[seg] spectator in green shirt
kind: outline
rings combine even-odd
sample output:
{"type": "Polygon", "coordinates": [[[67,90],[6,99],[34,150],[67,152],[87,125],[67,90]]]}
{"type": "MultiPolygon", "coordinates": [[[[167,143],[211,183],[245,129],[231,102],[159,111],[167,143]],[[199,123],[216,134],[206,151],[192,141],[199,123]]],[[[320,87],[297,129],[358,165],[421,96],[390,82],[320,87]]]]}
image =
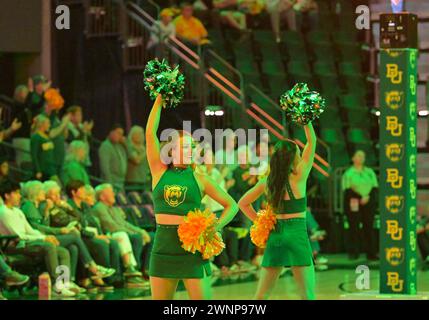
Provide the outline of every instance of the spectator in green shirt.
{"type": "Polygon", "coordinates": [[[57,180],[57,169],[55,163],[55,147],[53,142],[49,136],[49,132],[51,124],[49,118],[44,115],[38,115],[34,121],[34,132],[31,137],[31,154],[34,172],[37,179],[42,181],[52,179],[57,180]]]}
{"type": "Polygon", "coordinates": [[[352,158],[353,164],[350,168],[345,171],[342,178],[342,188],[344,192],[345,202],[345,213],[347,216],[350,228],[349,257],[353,260],[358,258],[360,249],[359,246],[360,242],[359,231],[359,225],[362,221],[365,243],[365,251],[369,260],[374,260],[378,258],[375,252],[375,248],[373,232],[373,225],[375,213],[376,197],[375,193],[378,186],[378,182],[377,177],[373,169],[365,166],[365,153],[361,150],[357,150],[352,158]]]}
{"type": "Polygon", "coordinates": [[[78,140],[74,140],[69,146],[64,166],[63,165],[61,176],[61,180],[64,186],[68,185],[70,181],[76,180],[81,181],[86,185],[91,183],[84,163],[87,156],[87,147],[85,142],[78,140]]]}

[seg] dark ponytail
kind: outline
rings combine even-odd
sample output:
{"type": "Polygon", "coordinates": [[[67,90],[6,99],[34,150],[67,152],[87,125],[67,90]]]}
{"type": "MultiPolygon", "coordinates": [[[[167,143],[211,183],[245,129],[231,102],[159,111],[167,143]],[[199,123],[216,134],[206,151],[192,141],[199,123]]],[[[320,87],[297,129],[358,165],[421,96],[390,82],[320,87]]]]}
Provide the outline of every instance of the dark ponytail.
{"type": "Polygon", "coordinates": [[[276,144],[275,149],[270,161],[270,172],[267,179],[267,189],[268,201],[271,205],[274,210],[279,209],[282,199],[283,199],[286,187],[286,182],[292,169],[293,162],[295,158],[297,149],[296,148],[296,144],[289,140],[284,141],[280,141],[276,144]]]}

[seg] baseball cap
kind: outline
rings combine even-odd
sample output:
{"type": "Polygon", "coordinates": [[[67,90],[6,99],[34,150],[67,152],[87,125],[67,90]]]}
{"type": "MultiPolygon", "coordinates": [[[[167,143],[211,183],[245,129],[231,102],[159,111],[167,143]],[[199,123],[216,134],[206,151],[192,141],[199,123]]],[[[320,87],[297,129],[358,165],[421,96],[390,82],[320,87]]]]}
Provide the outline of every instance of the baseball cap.
{"type": "Polygon", "coordinates": [[[47,81],[47,79],[42,75],[37,75],[33,77],[33,81],[34,85],[37,85],[41,83],[46,83],[47,81]]]}

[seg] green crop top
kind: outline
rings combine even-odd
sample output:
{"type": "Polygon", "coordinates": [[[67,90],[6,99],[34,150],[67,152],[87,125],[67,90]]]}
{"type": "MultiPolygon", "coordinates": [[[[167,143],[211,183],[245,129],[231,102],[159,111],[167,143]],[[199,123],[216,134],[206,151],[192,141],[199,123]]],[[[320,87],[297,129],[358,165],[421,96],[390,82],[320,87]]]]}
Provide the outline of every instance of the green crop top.
{"type": "Polygon", "coordinates": [[[153,190],[153,196],[154,210],[155,214],[159,213],[177,215],[187,215],[189,211],[201,208],[201,200],[202,200],[200,188],[195,178],[194,173],[191,167],[184,168],[168,168],[161,177],[159,181],[153,190]]]}
{"type": "Polygon", "coordinates": [[[286,184],[286,189],[290,199],[288,200],[284,200],[282,201],[281,210],[282,211],[278,213],[295,213],[306,212],[307,210],[307,197],[296,199],[292,191],[289,181],[287,179],[286,184]]]}

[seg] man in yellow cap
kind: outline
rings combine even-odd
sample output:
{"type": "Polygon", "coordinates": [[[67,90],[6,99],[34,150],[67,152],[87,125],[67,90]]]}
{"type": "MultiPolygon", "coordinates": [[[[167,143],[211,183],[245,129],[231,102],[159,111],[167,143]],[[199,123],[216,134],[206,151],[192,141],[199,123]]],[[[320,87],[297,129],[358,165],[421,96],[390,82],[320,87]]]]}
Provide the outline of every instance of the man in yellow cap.
{"type": "Polygon", "coordinates": [[[157,56],[161,58],[162,49],[162,45],[166,43],[171,36],[175,37],[175,27],[172,21],[174,14],[172,10],[167,8],[162,10],[160,14],[160,20],[153,23],[151,30],[151,36],[149,41],[147,45],[147,50],[157,46],[157,56]]]}

